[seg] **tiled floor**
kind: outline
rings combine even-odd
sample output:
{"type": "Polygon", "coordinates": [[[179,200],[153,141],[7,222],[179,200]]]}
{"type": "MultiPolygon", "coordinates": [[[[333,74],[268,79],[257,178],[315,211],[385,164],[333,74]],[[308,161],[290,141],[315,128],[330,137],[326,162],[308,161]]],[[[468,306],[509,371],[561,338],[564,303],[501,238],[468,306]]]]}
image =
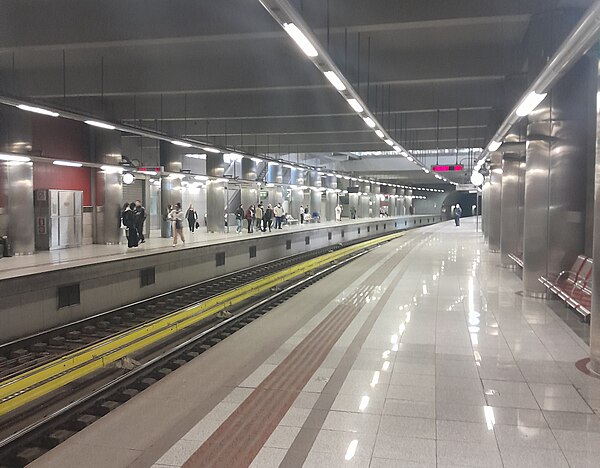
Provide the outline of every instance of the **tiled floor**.
{"type": "Polygon", "coordinates": [[[209,452],[229,456],[229,466],[275,467],[488,467],[600,467],[600,381],[578,371],[573,364],[588,355],[588,347],[545,302],[521,297],[522,284],[514,272],[499,267],[498,255],[489,253],[469,219],[459,229],[448,223],[415,231],[374,251],[324,279],[204,354],[39,460],[34,466],[78,466],[74,446],[85,454],[86,466],[151,466],[162,467],[219,466],[216,457],[197,462],[219,430],[222,442],[235,447],[236,454],[209,452]],[[120,442],[106,435],[128,430],[122,420],[135,421],[143,410],[160,403],[161,396],[169,402],[180,397],[181,415],[155,417],[158,431],[140,430],[138,437],[122,433],[120,442]],[[273,422],[268,400],[255,398],[277,374],[278,399],[293,396],[287,411],[273,422]],[[319,354],[337,322],[326,319],[352,309],[356,315],[323,355],[319,354]],[[316,369],[301,389],[286,388],[286,378],[310,366],[316,369]],[[244,410],[253,418],[242,432],[234,417],[244,410]],[[260,445],[250,459],[243,458],[260,439],[260,445]],[[318,332],[321,339],[305,346],[318,332]],[[274,429],[260,434],[269,423],[274,429]],[[261,407],[254,407],[252,401],[261,401],[261,407]]]}

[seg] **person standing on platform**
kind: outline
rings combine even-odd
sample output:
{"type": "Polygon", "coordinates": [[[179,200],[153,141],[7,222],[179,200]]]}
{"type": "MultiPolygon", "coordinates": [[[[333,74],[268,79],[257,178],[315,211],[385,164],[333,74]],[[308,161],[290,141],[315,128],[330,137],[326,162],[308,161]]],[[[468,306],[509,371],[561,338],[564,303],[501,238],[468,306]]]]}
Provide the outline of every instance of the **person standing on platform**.
{"type": "Polygon", "coordinates": [[[263,226],[262,228],[263,217],[263,213],[264,211],[262,203],[259,203],[255,210],[255,214],[256,228],[257,230],[264,231],[263,226]]]}
{"type": "Polygon", "coordinates": [[[456,226],[460,226],[460,219],[462,214],[462,210],[459,204],[456,204],[455,208],[454,206],[454,214],[455,224],[456,226]]]}
{"type": "Polygon", "coordinates": [[[126,235],[128,242],[128,248],[137,247],[139,240],[137,232],[135,214],[135,203],[128,204],[125,202],[122,213],[122,218],[123,224],[126,228],[126,235]]]}
{"type": "Polygon", "coordinates": [[[304,208],[302,204],[300,207],[299,216],[299,220],[300,224],[304,224],[304,208]]]}
{"type": "Polygon", "coordinates": [[[275,229],[282,229],[282,218],[284,213],[283,208],[282,208],[280,203],[278,203],[273,210],[275,218],[275,229]]]}
{"type": "Polygon", "coordinates": [[[248,233],[252,233],[253,232],[254,218],[254,206],[250,205],[245,214],[245,218],[247,222],[247,229],[248,233]]]}
{"type": "Polygon", "coordinates": [[[335,217],[337,222],[341,221],[341,217],[342,209],[341,205],[338,204],[335,208],[335,217]]]}
{"type": "Polygon", "coordinates": [[[198,217],[197,213],[194,209],[192,204],[190,204],[185,216],[185,217],[188,222],[189,230],[193,233],[195,230],[197,223],[198,217]]]}
{"type": "Polygon", "coordinates": [[[144,225],[146,218],[146,211],[140,200],[135,200],[135,218],[136,228],[139,239],[139,243],[145,243],[144,229],[144,225]]]}
{"type": "Polygon", "coordinates": [[[236,224],[236,231],[239,235],[240,234],[242,230],[242,224],[245,214],[243,207],[241,204],[235,212],[236,224]]]}
{"type": "Polygon", "coordinates": [[[353,205],[352,207],[351,205],[350,210],[351,219],[356,219],[356,209],[353,205]]]}
{"type": "Polygon", "coordinates": [[[272,223],[273,215],[274,217],[274,212],[271,205],[269,204],[263,215],[263,232],[266,231],[267,226],[269,230],[269,232],[271,232],[272,223]]]}
{"type": "Polygon", "coordinates": [[[177,203],[174,209],[170,212],[169,217],[172,223],[173,239],[173,247],[177,246],[178,237],[180,237],[182,241],[183,245],[185,245],[185,239],[183,233],[183,227],[184,215],[182,211],[181,203],[177,203]]]}

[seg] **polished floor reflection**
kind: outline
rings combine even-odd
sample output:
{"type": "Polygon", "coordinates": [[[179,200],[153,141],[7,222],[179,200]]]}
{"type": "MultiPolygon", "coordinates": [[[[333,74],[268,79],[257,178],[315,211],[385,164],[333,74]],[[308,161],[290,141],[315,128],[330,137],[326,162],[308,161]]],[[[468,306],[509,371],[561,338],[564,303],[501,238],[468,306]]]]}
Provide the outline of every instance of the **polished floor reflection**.
{"type": "MultiPolygon", "coordinates": [[[[460,228],[447,223],[415,231],[376,250],[312,286],[245,329],[143,393],[148,409],[166,392],[180,393],[195,416],[163,417],[164,430],[157,442],[151,439],[133,456],[110,466],[224,466],[219,461],[227,459],[226,466],[281,467],[450,467],[454,466],[505,467],[598,467],[600,456],[600,381],[577,371],[575,362],[588,356],[588,347],[545,302],[521,297],[521,280],[511,271],[500,267],[498,254],[489,253],[472,221],[466,218],[460,228]],[[221,364],[208,383],[180,389],[177,382],[203,382],[199,369],[208,369],[217,352],[221,364]],[[206,400],[222,393],[223,397],[203,412],[198,410],[206,400]],[[165,429],[178,426],[181,436],[165,429]],[[235,361],[243,355],[246,359],[242,366],[235,361]]],[[[117,431],[119,419],[111,414],[71,441],[81,450],[87,444],[109,447],[112,461],[123,447],[109,435],[117,431]]],[[[60,447],[39,461],[46,467],[63,460],[60,447]]],[[[129,403],[122,408],[121,419],[140,417],[127,410],[129,403]]],[[[96,459],[101,467],[106,451],[96,459]]],[[[144,411],[142,399],[136,409],[144,411]]]]}

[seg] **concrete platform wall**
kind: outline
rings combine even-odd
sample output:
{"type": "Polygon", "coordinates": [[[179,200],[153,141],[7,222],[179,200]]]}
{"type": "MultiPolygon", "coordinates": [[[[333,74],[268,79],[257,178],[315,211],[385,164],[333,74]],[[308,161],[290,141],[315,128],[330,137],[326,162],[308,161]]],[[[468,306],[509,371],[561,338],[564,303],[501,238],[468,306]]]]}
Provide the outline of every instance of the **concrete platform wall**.
{"type": "Polygon", "coordinates": [[[48,272],[0,281],[0,342],[4,342],[62,325],[198,282],[287,256],[366,237],[433,224],[441,221],[440,216],[422,215],[422,216],[379,218],[351,225],[313,227],[266,237],[244,237],[231,241],[182,249],[169,249],[158,253],[48,272]],[[58,287],[80,284],[80,304],[58,308],[58,287]],[[155,284],[141,287],[141,269],[155,268],[155,284]],[[225,252],[225,265],[216,267],[216,255],[225,252]],[[256,257],[250,258],[250,247],[256,247],[256,257]]]}

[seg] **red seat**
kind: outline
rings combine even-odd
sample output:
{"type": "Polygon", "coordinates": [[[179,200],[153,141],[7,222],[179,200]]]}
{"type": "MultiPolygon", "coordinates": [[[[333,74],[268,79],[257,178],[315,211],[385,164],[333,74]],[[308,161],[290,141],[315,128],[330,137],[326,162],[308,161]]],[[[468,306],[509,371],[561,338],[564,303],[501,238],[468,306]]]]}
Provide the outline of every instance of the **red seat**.
{"type": "Polygon", "coordinates": [[[557,275],[548,275],[548,277],[540,277],[539,281],[568,305],[578,312],[587,321],[589,320],[591,304],[591,281],[593,269],[593,263],[591,259],[581,255],[579,255],[570,270],[563,271],[557,275]]]}

